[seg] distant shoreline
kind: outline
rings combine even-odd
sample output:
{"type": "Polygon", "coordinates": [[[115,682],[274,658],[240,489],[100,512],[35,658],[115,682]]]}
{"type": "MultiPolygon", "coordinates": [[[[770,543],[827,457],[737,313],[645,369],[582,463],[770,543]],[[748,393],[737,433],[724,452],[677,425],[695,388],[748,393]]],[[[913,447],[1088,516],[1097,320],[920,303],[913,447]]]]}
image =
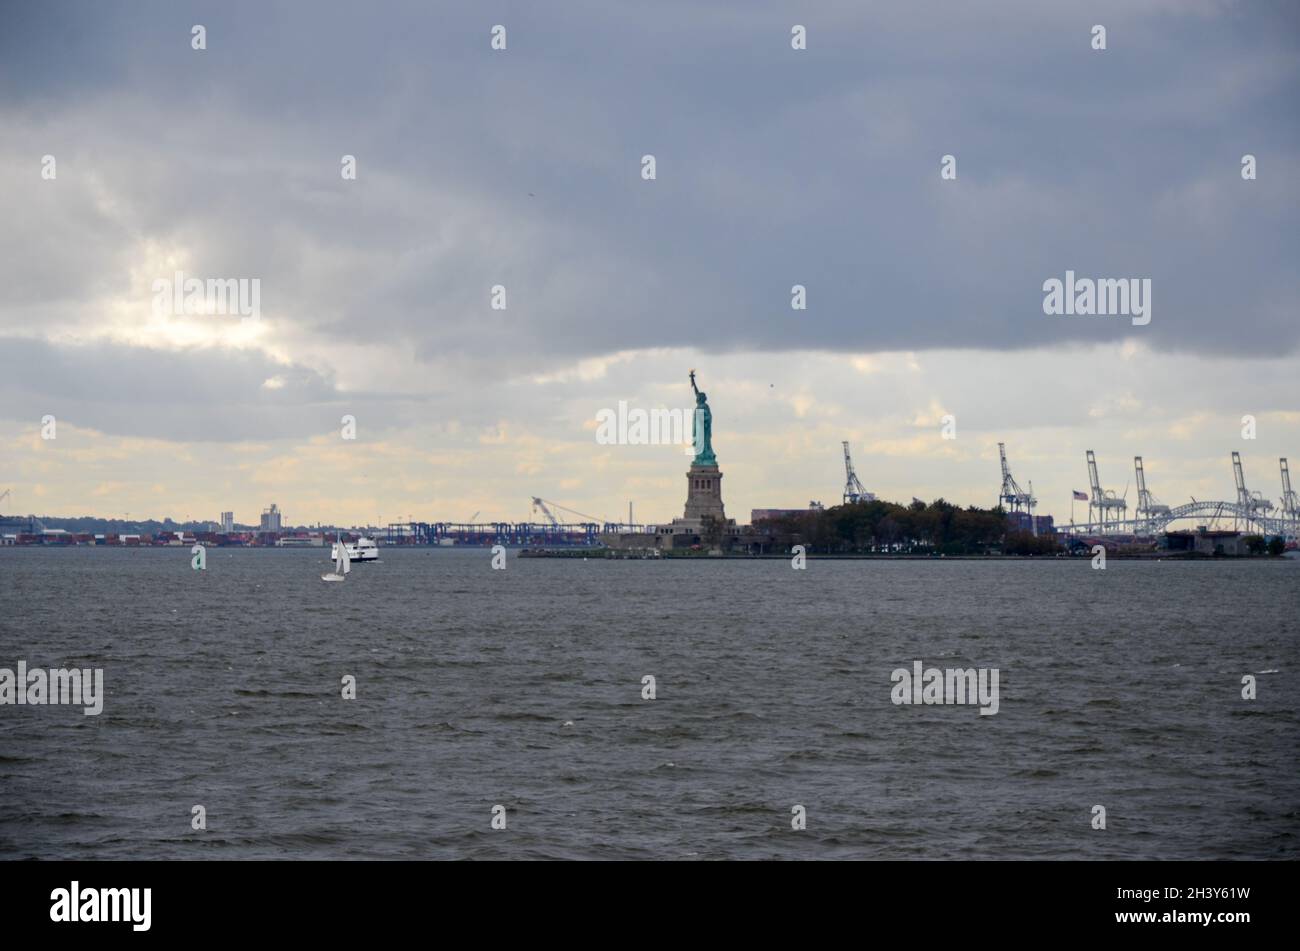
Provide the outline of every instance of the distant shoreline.
{"type": "MultiPolygon", "coordinates": [[[[790,561],[793,556],[788,553],[755,555],[722,553],[711,555],[699,552],[663,552],[656,554],[610,549],[522,549],[517,556],[523,558],[585,559],[652,561],[673,560],[724,561],[790,561]]],[[[1088,561],[1093,557],[1090,552],[1078,555],[1022,555],[861,553],[809,553],[804,556],[809,561],[855,561],[859,560],[918,561],[976,561],[980,562],[1025,561],[1045,562],[1088,561]]],[[[1107,560],[1142,561],[1219,561],[1226,562],[1286,560],[1284,556],[1244,556],[1210,555],[1188,552],[1152,552],[1148,553],[1107,553],[1107,560]]]]}
{"type": "MultiPolygon", "coordinates": [[[[697,551],[645,551],[579,546],[551,549],[540,549],[511,545],[504,545],[515,557],[533,559],[565,559],[627,561],[791,561],[791,553],[750,554],[746,553],[709,553],[697,551]]],[[[804,557],[810,561],[965,561],[988,562],[1021,561],[1044,562],[1079,561],[1092,559],[1091,553],[1046,555],[861,553],[829,553],[807,552],[804,557]]],[[[1297,560],[1296,555],[1212,555],[1196,552],[1108,552],[1107,561],[1267,562],[1297,560]]],[[[0,545],[0,552],[15,550],[31,551],[103,549],[190,552],[191,544],[182,545],[62,544],[0,545]]],[[[496,545],[380,545],[380,553],[396,551],[453,552],[488,552],[496,545]]],[[[331,546],[283,546],[207,545],[208,551],[309,552],[328,555],[331,546]]]]}

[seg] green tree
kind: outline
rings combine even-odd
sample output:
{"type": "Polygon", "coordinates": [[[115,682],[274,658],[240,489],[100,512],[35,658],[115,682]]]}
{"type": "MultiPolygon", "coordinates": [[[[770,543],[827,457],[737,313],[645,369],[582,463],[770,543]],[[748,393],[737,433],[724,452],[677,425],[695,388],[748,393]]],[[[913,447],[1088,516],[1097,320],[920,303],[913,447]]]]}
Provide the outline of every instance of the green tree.
{"type": "Polygon", "coordinates": [[[712,549],[721,547],[723,532],[723,526],[720,520],[713,516],[707,515],[702,518],[700,535],[702,547],[712,549]]]}

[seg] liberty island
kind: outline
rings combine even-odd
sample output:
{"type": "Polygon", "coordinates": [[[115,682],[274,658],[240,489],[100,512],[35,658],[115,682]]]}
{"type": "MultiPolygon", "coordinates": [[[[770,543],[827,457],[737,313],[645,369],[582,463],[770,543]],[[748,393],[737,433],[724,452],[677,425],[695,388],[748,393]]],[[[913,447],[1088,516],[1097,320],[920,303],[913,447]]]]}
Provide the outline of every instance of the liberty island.
{"type": "Polygon", "coordinates": [[[683,516],[665,524],[655,526],[653,533],[612,533],[602,536],[603,545],[613,549],[677,549],[699,546],[708,548],[711,554],[720,554],[733,543],[739,532],[735,521],[726,517],[721,490],[723,474],[718,465],[712,442],[713,419],[706,392],[699,389],[696,382],[696,370],[690,369],[689,381],[695,397],[695,410],[693,414],[692,441],[695,454],[686,474],[687,492],[683,516]]]}

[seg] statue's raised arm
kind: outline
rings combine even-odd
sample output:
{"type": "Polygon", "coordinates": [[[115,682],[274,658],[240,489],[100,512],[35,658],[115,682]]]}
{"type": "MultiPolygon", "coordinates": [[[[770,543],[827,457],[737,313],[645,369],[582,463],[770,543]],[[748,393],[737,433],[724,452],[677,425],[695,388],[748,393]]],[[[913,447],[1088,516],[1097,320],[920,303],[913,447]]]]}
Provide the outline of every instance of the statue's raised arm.
{"type": "Polygon", "coordinates": [[[693,390],[698,398],[699,392],[698,388],[695,381],[695,372],[693,368],[689,372],[690,382],[693,390]]]}

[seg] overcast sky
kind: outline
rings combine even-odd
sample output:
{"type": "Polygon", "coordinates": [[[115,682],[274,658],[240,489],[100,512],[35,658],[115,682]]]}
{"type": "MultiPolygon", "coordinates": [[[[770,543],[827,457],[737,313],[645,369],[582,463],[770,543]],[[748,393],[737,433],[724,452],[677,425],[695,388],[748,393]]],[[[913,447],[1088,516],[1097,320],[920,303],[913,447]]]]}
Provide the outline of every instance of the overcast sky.
{"type": "Polygon", "coordinates": [[[533,494],[599,517],[663,520],[682,514],[687,458],[679,447],[598,445],[594,417],[604,407],[690,406],[689,368],[709,395],[728,515],[747,522],[750,508],[838,502],[844,483],[840,440],[851,440],[861,480],[881,497],[993,505],[999,488],[997,442],[1006,441],[1015,473],[1058,518],[1069,516],[1071,488],[1085,489],[1084,450],[1096,449],[1104,483],[1134,500],[1132,456],[1143,454],[1152,490],[1166,502],[1233,497],[1230,451],[1242,451],[1250,486],[1277,500],[1279,455],[1300,461],[1300,227],[1300,4],[1196,0],[848,2],[424,2],[414,3],[9,3],[0,33],[0,483],[4,512],[212,518],[229,508],[245,523],[274,500],[292,523],[528,518],[533,494]],[[1151,321],[1044,315],[1044,280],[1078,277],[1151,279],[1151,321]],[[259,280],[261,319],[156,313],[152,283],[180,271],[195,278],[259,280]],[[807,50],[791,49],[792,25],[807,27],[807,50]],[[807,287],[807,310],[791,309],[793,284],[807,287]],[[956,180],[940,178],[942,155],[956,156],[956,180]],[[341,438],[342,415],[356,416],[357,439],[341,438]],[[506,26],[506,50],[490,48],[493,25],[506,26]],[[206,27],[206,50],[191,48],[192,25],[206,27]],[[342,156],[356,156],[356,180],[340,176],[342,156]],[[43,416],[57,418],[56,439],[41,439],[43,416]],[[1094,24],[1106,26],[1106,50],[1092,49],[1094,24]],[[1242,439],[1244,414],[1256,417],[1257,439],[1242,439]],[[506,309],[489,306],[495,284],[506,287],[506,309]],[[956,439],[941,438],[943,415],[956,417],[956,439]],[[642,179],[644,154],[656,157],[656,179],[642,179]],[[1257,179],[1242,179],[1245,154],[1255,155],[1257,179]]]}

